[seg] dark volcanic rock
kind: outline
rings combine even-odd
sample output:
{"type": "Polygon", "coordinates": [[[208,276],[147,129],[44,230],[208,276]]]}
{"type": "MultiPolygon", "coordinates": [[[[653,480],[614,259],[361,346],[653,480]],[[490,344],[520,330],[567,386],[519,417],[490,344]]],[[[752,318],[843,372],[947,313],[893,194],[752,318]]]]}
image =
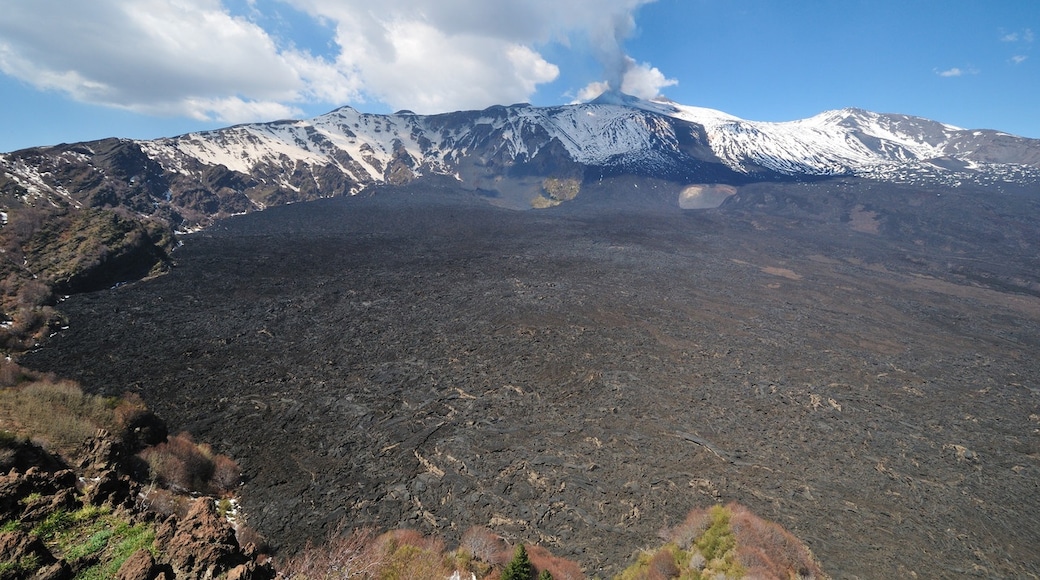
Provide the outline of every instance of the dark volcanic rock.
{"type": "Polygon", "coordinates": [[[681,212],[668,188],[606,179],[568,205],[544,212],[508,212],[458,194],[411,188],[366,199],[342,199],[290,206],[225,221],[186,239],[173,273],[155,280],[76,297],[62,304],[72,328],[23,360],[31,367],[71,374],[96,393],[137,392],[176,429],[185,428],[239,460],[245,470],[244,507],[250,524],[288,551],[340,524],[417,527],[456,539],[469,525],[485,525],[512,540],[538,541],[602,574],[617,572],[635,548],[656,542],[656,531],[681,520],[689,508],[734,500],[787,527],[809,544],[827,571],[838,577],[978,576],[1019,577],[1040,574],[1035,513],[1039,510],[1040,326],[1036,192],[900,189],[850,180],[799,184],[756,184],[743,187],[717,211],[681,212]]]}

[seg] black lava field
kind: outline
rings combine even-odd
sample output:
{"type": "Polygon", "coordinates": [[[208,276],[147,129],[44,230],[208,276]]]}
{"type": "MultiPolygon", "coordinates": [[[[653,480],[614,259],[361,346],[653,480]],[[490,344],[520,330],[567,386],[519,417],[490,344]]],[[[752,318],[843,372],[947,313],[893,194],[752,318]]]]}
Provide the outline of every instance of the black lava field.
{"type": "Polygon", "coordinates": [[[23,359],[24,365],[77,379],[92,393],[138,392],[176,430],[185,429],[241,462],[248,480],[241,492],[247,522],[287,552],[340,526],[412,527],[456,539],[471,525],[484,525],[508,538],[537,542],[602,576],[620,571],[636,549],[659,544],[658,530],[679,523],[690,509],[734,500],[783,525],[809,544],[827,572],[837,577],[1036,577],[1040,572],[1040,211],[1035,192],[934,192],[847,180],[744,186],[718,210],[683,211],[665,201],[676,194],[667,184],[619,179],[585,190],[576,201],[546,210],[516,211],[499,208],[477,196],[432,185],[291,205],[225,220],[184,240],[169,274],[64,301],[71,327],[23,359]]]}

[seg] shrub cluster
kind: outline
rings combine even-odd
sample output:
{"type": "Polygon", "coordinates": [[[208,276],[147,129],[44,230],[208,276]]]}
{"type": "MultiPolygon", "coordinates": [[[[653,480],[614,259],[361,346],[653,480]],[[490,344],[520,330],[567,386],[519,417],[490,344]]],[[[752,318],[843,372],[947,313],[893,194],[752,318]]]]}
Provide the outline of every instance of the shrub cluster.
{"type": "Polygon", "coordinates": [[[541,547],[520,545],[512,548],[502,539],[484,528],[474,527],[465,533],[459,547],[447,552],[443,540],[427,537],[413,530],[397,530],[378,535],[368,528],[344,533],[342,529],[321,545],[308,543],[305,548],[278,567],[286,580],[307,580],[349,578],[370,579],[427,578],[449,578],[456,574],[462,578],[476,577],[486,580],[579,580],[585,577],[576,563],[556,557],[541,547]]]}
{"type": "Polygon", "coordinates": [[[228,494],[241,483],[241,471],[236,462],[224,455],[215,454],[208,444],[195,442],[189,433],[183,432],[168,438],[166,442],[147,448],[138,455],[147,462],[152,479],[162,485],[178,491],[189,492],[214,493],[220,495],[228,494]]]}
{"type": "MultiPolygon", "coordinates": [[[[101,429],[113,434],[134,451],[147,443],[134,440],[144,419],[151,415],[140,396],[132,392],[121,397],[104,397],[84,393],[76,383],[29,371],[10,361],[0,359],[0,424],[9,434],[32,438],[43,447],[71,459],[86,441],[101,429]]],[[[215,454],[209,445],[196,443],[188,433],[180,433],[140,452],[139,456],[148,466],[153,480],[176,491],[227,494],[240,485],[242,473],[237,463],[225,455],[215,454]]],[[[160,497],[155,503],[160,506],[165,501],[160,497]]],[[[166,437],[164,425],[159,437],[166,437]]]]}
{"type": "Polygon", "coordinates": [[[38,376],[28,372],[7,360],[0,364],[0,383],[0,424],[10,431],[34,439],[44,447],[68,457],[77,450],[82,443],[101,429],[117,433],[123,426],[116,417],[115,410],[120,404],[118,399],[85,394],[74,382],[38,376]]]}
{"type": "Polygon", "coordinates": [[[704,578],[754,578],[784,580],[792,578],[809,579],[826,577],[807,547],[791,534],[777,524],[761,519],[739,504],[733,503],[726,506],[717,505],[710,508],[690,511],[684,522],[662,534],[668,543],[656,550],[642,552],[634,563],[619,576],[619,580],[664,580],[668,579],[697,580],[704,578]]]}

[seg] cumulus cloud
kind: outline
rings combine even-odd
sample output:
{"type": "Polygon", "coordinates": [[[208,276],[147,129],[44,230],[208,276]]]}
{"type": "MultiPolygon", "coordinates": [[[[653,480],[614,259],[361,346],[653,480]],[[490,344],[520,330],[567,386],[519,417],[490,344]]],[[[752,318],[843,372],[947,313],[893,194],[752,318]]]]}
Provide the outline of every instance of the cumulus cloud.
{"type": "Polygon", "coordinates": [[[0,20],[0,70],[43,90],[61,91],[80,101],[112,106],[149,114],[175,115],[232,122],[291,115],[297,111],[291,104],[311,95],[316,79],[332,79],[349,92],[350,82],[327,62],[293,50],[280,50],[264,30],[244,19],[231,16],[217,0],[97,0],[87,3],[58,0],[36,0],[29,2],[4,2],[4,18],[0,20]]]}
{"type": "Polygon", "coordinates": [[[1028,55],[1013,55],[1011,59],[1012,64],[1018,65],[1022,63],[1028,59],[1028,55]]]}
{"type": "MultiPolygon", "coordinates": [[[[375,10],[369,0],[285,0],[301,11],[336,24],[336,40],[342,50],[337,63],[343,69],[354,71],[364,87],[365,93],[396,108],[406,107],[423,113],[527,100],[539,85],[559,78],[559,67],[548,62],[536,49],[552,41],[566,46],[581,39],[602,64],[605,84],[620,89],[630,64],[621,44],[635,29],[634,10],[654,0],[442,0],[434,4],[424,0],[382,0],[375,10]]],[[[632,87],[641,88],[654,79],[653,75],[633,75],[632,87]]],[[[657,71],[648,65],[639,65],[649,71],[657,71]]]]}
{"type": "Polygon", "coordinates": [[[60,91],[77,100],[140,112],[233,122],[294,116],[303,104],[326,103],[333,105],[374,101],[422,112],[437,112],[528,100],[540,85],[559,79],[560,69],[538,51],[549,44],[586,43],[604,66],[604,85],[649,97],[675,82],[648,63],[637,63],[625,54],[622,43],[635,31],[634,11],[651,0],[440,0],[435,3],[417,0],[279,0],[335,31],[333,50],[321,57],[300,49],[264,29],[255,16],[266,6],[254,0],[245,2],[250,18],[233,15],[220,0],[96,0],[89,2],[0,0],[4,15],[0,22],[0,71],[42,90],[60,91]]]}

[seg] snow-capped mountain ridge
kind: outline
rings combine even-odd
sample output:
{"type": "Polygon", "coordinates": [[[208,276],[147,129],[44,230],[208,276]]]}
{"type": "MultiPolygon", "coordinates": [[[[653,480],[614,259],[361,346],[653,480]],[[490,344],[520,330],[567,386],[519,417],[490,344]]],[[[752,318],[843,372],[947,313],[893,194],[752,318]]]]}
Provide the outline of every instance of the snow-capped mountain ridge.
{"type": "Polygon", "coordinates": [[[256,165],[295,163],[334,165],[359,183],[385,181],[387,168],[396,159],[410,159],[421,173],[453,174],[458,159],[474,152],[477,142],[495,135],[500,141],[494,152],[515,158],[533,158],[545,144],[536,138],[558,139],[576,163],[601,166],[656,157],[647,154],[656,148],[670,154],[679,150],[676,120],[703,128],[707,144],[719,161],[738,173],[776,172],[787,175],[876,175],[880,169],[948,157],[962,159],[966,168],[1001,161],[973,158],[972,140],[1001,139],[1036,142],[993,131],[970,131],[918,117],[880,114],[853,108],[827,111],[806,119],[786,122],[751,122],[717,110],[649,100],[608,92],[589,103],[545,108],[527,106],[495,107],[478,112],[423,116],[408,112],[385,115],[367,114],[345,107],[310,120],[245,125],[167,139],[139,142],[146,151],[181,171],[186,158],[248,174],[256,165]],[[448,125],[462,117],[466,122],[448,125]]]}
{"type": "Polygon", "coordinates": [[[23,196],[49,196],[91,205],[90,196],[114,200],[113,189],[142,197],[135,204],[146,214],[154,204],[197,210],[206,215],[238,212],[279,203],[354,193],[376,184],[399,185],[430,176],[449,176],[468,189],[486,192],[504,205],[528,206],[559,201],[541,185],[548,178],[580,182],[590,175],[633,174],[683,184],[738,184],[764,180],[851,176],[931,184],[1040,182],[1040,142],[995,131],[962,129],[928,119],[849,108],[827,111],[806,119],[784,122],[749,121],[717,110],[609,92],[588,103],[546,107],[524,104],[422,116],[405,110],[389,115],[363,113],[346,106],[312,119],[248,124],[148,141],[110,140],[88,144],[32,149],[0,156],[3,173],[0,186],[23,196]],[[74,181],[84,172],[98,174],[87,193],[76,193],[74,181]]]}

